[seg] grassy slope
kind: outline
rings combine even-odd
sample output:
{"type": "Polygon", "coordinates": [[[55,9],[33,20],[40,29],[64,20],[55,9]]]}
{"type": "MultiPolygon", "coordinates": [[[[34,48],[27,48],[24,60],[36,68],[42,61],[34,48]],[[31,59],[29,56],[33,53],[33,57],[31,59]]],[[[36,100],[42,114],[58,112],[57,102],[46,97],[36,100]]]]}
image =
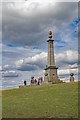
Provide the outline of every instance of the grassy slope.
{"type": "Polygon", "coordinates": [[[61,118],[68,117],[73,117],[73,118],[78,116],[78,83],[64,83],[62,84],[58,84],[46,86],[32,86],[16,89],[11,90],[7,90],[3,91],[3,117],[8,118],[32,118],[37,117],[35,118],[46,117],[57,117],[55,118],[63,117],[61,118]]]}

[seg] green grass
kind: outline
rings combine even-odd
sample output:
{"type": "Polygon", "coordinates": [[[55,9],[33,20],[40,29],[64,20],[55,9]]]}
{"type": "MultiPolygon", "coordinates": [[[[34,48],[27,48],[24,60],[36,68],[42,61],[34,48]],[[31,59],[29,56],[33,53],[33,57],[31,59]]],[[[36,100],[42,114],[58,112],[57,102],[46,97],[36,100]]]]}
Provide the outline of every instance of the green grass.
{"type": "Polygon", "coordinates": [[[3,104],[2,103],[3,109],[2,114],[3,112],[3,118],[50,118],[48,117],[53,118],[77,118],[78,116],[78,83],[76,82],[74,83],[64,83],[51,85],[41,86],[31,86],[17,89],[7,90],[6,90],[2,92],[3,94],[2,100],[3,104]]]}

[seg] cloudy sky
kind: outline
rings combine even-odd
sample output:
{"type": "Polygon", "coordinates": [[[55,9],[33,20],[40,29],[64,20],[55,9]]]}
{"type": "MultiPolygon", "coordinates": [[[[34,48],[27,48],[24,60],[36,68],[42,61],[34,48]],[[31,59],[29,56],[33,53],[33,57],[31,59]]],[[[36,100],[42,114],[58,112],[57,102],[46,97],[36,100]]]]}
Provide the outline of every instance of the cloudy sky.
{"type": "MultiPolygon", "coordinates": [[[[77,62],[78,60],[78,26],[80,22],[80,20],[78,17],[78,2],[54,2],[54,0],[46,0],[48,1],[42,0],[23,0],[19,1],[13,2],[6,2],[0,3],[2,7],[2,24],[1,23],[0,25],[2,25],[2,36],[1,35],[1,28],[0,31],[0,40],[3,39],[0,42],[0,48],[2,48],[2,53],[0,50],[0,54],[2,54],[2,64],[0,61],[0,74],[2,74],[2,77],[3,89],[7,89],[15,87],[18,87],[19,85],[23,85],[23,80],[27,79],[27,83],[28,85],[32,75],[36,78],[43,76],[44,78],[44,69],[47,63],[47,52],[48,48],[47,47],[48,32],[50,29],[53,33],[54,44],[55,60],[56,66],[59,67],[58,72],[60,79],[65,81],[69,81],[69,76],[72,71],[75,75],[75,80],[78,80],[77,76],[78,70],[77,62]]],[[[1,86],[0,84],[0,88],[1,90],[1,86]]],[[[1,57],[0,60],[1,62],[1,57]]]]}

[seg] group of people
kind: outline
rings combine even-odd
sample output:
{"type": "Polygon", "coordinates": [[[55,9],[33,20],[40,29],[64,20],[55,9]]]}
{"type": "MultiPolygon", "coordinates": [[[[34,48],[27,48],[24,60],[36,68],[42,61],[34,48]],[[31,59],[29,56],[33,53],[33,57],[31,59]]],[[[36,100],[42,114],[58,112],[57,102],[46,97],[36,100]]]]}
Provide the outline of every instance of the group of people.
{"type": "MultiPolygon", "coordinates": [[[[41,85],[43,81],[43,77],[39,77],[38,79],[34,79],[34,77],[31,77],[31,85],[41,85]]],[[[28,85],[27,84],[26,80],[24,80],[24,86],[28,85]]]]}
{"type": "Polygon", "coordinates": [[[32,80],[31,78],[31,85],[39,85],[43,82],[43,78],[41,77],[39,77],[38,80],[33,78],[32,80]]]}

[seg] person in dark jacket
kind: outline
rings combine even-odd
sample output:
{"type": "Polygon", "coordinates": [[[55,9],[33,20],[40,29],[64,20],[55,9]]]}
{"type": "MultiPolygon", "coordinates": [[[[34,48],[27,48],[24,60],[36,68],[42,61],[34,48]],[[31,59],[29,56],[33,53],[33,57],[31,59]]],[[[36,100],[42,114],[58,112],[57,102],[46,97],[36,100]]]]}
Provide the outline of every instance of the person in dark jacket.
{"type": "Polygon", "coordinates": [[[39,79],[38,81],[38,86],[39,84],[39,79]]]}
{"type": "Polygon", "coordinates": [[[26,87],[26,80],[24,80],[24,84],[26,87]]]}

